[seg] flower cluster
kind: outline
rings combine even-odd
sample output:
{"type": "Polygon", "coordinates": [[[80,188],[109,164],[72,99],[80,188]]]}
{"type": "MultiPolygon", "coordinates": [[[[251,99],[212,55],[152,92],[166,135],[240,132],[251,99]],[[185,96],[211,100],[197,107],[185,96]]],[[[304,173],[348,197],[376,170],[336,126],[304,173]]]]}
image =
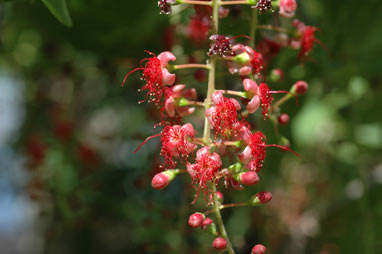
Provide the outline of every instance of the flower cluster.
{"type": "MultiPolygon", "coordinates": [[[[170,122],[162,125],[163,129],[159,134],[149,137],[139,148],[151,138],[160,137],[161,147],[160,154],[163,158],[162,170],[152,178],[152,186],[156,189],[164,189],[180,174],[184,173],[188,175],[195,190],[194,203],[202,193],[208,205],[212,206],[211,210],[204,213],[196,212],[190,216],[188,222],[191,227],[200,228],[216,237],[211,246],[218,251],[233,249],[226,234],[218,231],[213,219],[207,216],[211,211],[219,215],[221,209],[237,206],[257,206],[266,204],[273,198],[270,192],[259,192],[243,203],[224,205],[223,196],[219,190],[223,181],[225,187],[240,190],[258,184],[266,161],[266,147],[274,147],[297,154],[289,148],[290,144],[282,141],[286,138],[277,140],[277,144],[267,144],[267,136],[262,131],[253,128],[254,122],[271,120],[275,125],[275,129],[289,123],[289,115],[280,111],[282,104],[294,97],[304,94],[308,89],[308,84],[301,80],[293,84],[288,91],[272,91],[273,84],[283,80],[285,74],[281,69],[267,70],[266,66],[277,55],[281,48],[292,47],[300,50],[298,57],[301,61],[311,52],[314,44],[317,40],[315,37],[316,27],[308,26],[297,20],[289,21],[296,30],[296,37],[290,38],[283,28],[274,28],[273,35],[263,35],[257,46],[252,46],[255,39],[244,35],[231,37],[217,33],[217,19],[229,16],[229,10],[220,5],[227,4],[237,4],[232,1],[199,0],[195,1],[179,0],[162,0],[157,2],[162,14],[171,14],[171,6],[175,4],[191,4],[194,8],[194,13],[190,17],[186,34],[191,41],[200,46],[209,38],[210,44],[205,56],[205,63],[197,64],[193,54],[189,64],[169,65],[169,61],[176,61],[175,55],[167,51],[156,55],[150,52],[151,57],[143,59],[140,67],[128,73],[123,83],[130,74],[139,70],[143,71],[144,86],[139,90],[147,92],[144,100],[155,104],[170,118],[177,118],[179,123],[170,122]],[[207,98],[203,99],[197,96],[196,89],[186,84],[175,83],[175,71],[188,68],[196,68],[209,71],[207,98]],[[224,89],[218,90],[215,83],[216,62],[221,61],[229,74],[240,74],[236,79],[244,85],[241,91],[224,89]],[[187,119],[194,119],[201,115],[204,115],[204,129],[198,132],[201,120],[193,126],[187,119]],[[245,36],[250,43],[235,43],[234,39],[245,36]],[[278,93],[285,93],[283,97],[278,98],[278,93]],[[202,109],[201,114],[194,114],[202,109]],[[199,137],[197,133],[204,133],[199,137]],[[255,116],[260,115],[260,120],[255,116]]],[[[280,16],[291,19],[295,14],[297,5],[295,0],[280,0],[277,4],[280,16]]],[[[270,0],[248,1],[260,14],[273,8],[270,0]]],[[[252,250],[253,254],[266,253],[266,248],[258,243],[252,250]]],[[[268,28],[273,26],[258,26],[268,28]]],[[[183,55],[178,59],[185,59],[183,55]]]]}

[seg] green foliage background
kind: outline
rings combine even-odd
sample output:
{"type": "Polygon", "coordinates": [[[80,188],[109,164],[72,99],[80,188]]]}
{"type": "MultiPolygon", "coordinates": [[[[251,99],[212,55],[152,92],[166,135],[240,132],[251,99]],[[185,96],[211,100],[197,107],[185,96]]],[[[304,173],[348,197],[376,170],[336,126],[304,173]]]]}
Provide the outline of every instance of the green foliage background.
{"type": "MultiPolygon", "coordinates": [[[[16,1],[1,3],[1,35],[0,68],[25,81],[25,120],[14,147],[24,155],[29,136],[37,133],[47,148],[43,165],[29,172],[31,182],[37,175],[43,179],[43,184],[35,201],[42,207],[40,217],[45,220],[39,232],[44,235],[44,253],[212,253],[210,246],[213,238],[198,230],[192,230],[186,227],[188,215],[206,206],[201,202],[191,207],[192,190],[186,177],[177,179],[166,190],[159,192],[151,189],[150,182],[158,157],[158,141],[149,142],[135,155],[131,152],[149,135],[157,131],[151,128],[158,119],[157,111],[149,106],[136,104],[143,96],[136,91],[140,86],[138,75],[132,76],[127,86],[120,88],[121,81],[125,74],[137,65],[137,60],[145,57],[144,49],[157,53],[164,50],[163,35],[169,21],[168,17],[159,14],[155,1],[144,0],[136,1],[67,0],[73,27],[66,27],[54,18],[40,1],[16,1]],[[54,134],[51,116],[53,108],[59,104],[64,110],[63,116],[74,124],[74,134],[67,141],[60,141],[54,134]],[[89,144],[98,154],[85,163],[77,154],[79,144],[89,144]]],[[[296,51],[285,49],[273,64],[285,70],[286,80],[279,86],[286,89],[297,79],[306,79],[310,85],[310,90],[296,108],[291,102],[282,110],[291,114],[291,124],[279,130],[290,139],[295,150],[303,155],[302,160],[270,148],[262,173],[260,185],[241,192],[225,192],[227,202],[244,201],[259,190],[267,189],[274,193],[275,201],[265,208],[240,208],[223,212],[229,232],[239,253],[248,253],[253,244],[262,243],[270,248],[268,253],[379,253],[382,248],[382,179],[382,119],[381,115],[382,103],[382,35],[381,2],[377,0],[357,1],[307,0],[299,2],[298,17],[307,24],[319,27],[318,38],[328,47],[329,53],[317,45],[312,55],[316,61],[301,66],[296,59],[296,51]]],[[[226,33],[246,33],[248,27],[245,21],[247,12],[243,11],[241,17],[221,24],[226,33]]],[[[270,124],[259,125],[269,136],[270,143],[275,142],[270,124]]],[[[61,22],[71,25],[69,15],[64,13],[61,22]]],[[[194,83],[202,92],[203,84],[194,83]]],[[[186,44],[186,53],[193,47],[186,44]]]]}

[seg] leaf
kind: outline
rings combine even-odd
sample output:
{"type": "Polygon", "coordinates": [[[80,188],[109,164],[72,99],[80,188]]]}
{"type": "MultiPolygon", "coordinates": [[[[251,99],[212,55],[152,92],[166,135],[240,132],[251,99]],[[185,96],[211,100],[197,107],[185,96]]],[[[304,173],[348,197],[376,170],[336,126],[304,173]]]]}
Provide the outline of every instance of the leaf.
{"type": "Polygon", "coordinates": [[[50,11],[60,22],[69,27],[72,26],[72,22],[67,6],[66,0],[41,0],[50,11]]]}

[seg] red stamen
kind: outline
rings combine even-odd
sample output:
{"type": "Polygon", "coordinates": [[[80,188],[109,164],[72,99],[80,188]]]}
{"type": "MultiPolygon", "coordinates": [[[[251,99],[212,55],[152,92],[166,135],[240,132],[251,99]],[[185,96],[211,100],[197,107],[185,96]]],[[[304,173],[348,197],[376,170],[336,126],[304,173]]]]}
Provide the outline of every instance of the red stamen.
{"type": "Polygon", "coordinates": [[[123,85],[124,85],[126,81],[128,76],[133,73],[137,71],[138,70],[144,70],[144,68],[140,67],[141,68],[137,68],[133,70],[126,74],[126,75],[123,80],[123,82],[121,86],[123,87],[123,85]]]}
{"type": "Polygon", "coordinates": [[[139,149],[147,142],[151,139],[162,135],[162,133],[160,133],[152,136],[148,136],[150,137],[146,138],[146,140],[140,145],[139,146],[134,152],[135,155],[139,149]]]}
{"type": "Polygon", "coordinates": [[[291,152],[297,156],[299,157],[303,157],[302,156],[292,150],[287,147],[282,146],[274,144],[265,144],[267,145],[263,145],[267,147],[271,146],[279,148],[283,150],[285,150],[291,152]]]}

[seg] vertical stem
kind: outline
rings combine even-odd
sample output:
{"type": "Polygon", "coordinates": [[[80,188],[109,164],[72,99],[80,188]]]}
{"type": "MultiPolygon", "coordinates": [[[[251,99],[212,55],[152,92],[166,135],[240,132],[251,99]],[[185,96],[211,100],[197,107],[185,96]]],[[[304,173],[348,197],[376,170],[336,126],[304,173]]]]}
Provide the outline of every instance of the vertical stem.
{"type": "Polygon", "coordinates": [[[250,43],[250,47],[254,48],[255,45],[255,41],[256,31],[258,23],[258,11],[255,7],[254,9],[253,7],[252,12],[250,24],[250,31],[249,35],[251,38],[250,43]]]}
{"type": "MultiPolygon", "coordinates": [[[[220,232],[222,236],[227,242],[227,250],[229,254],[235,254],[231,243],[228,237],[220,211],[218,199],[216,192],[216,187],[213,182],[214,201],[214,205],[213,209],[217,220],[217,224],[220,232]]],[[[205,108],[206,112],[211,105],[211,97],[215,89],[215,83],[216,61],[216,57],[211,56],[209,60],[210,69],[209,74],[208,87],[207,96],[205,100],[205,108]]],[[[220,0],[212,0],[213,15],[212,16],[212,34],[218,34],[218,28],[219,16],[218,9],[219,11],[220,0]]],[[[206,116],[205,118],[204,133],[203,138],[207,145],[211,145],[212,143],[210,135],[211,133],[211,129],[210,124],[206,116]]]]}
{"type": "MultiPolygon", "coordinates": [[[[215,205],[214,210],[215,215],[217,220],[217,224],[222,237],[227,241],[227,250],[229,254],[235,254],[235,252],[229,239],[224,224],[220,211],[220,207],[216,205],[215,205]]],[[[214,204],[215,204],[219,204],[218,199],[216,192],[216,187],[213,183],[214,199],[214,204]]]]}

